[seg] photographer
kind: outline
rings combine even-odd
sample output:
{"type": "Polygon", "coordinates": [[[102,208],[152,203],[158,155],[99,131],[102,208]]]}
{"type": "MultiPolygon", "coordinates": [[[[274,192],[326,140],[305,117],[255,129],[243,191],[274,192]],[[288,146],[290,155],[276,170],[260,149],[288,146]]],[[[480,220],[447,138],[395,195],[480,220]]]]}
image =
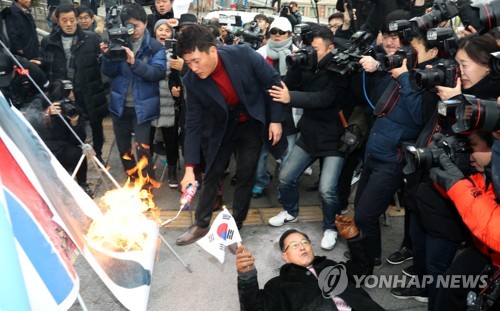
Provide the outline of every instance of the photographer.
{"type": "Polygon", "coordinates": [[[73,85],[76,104],[82,112],[82,116],[87,115],[92,131],[93,146],[97,157],[102,163],[102,150],[104,139],[102,120],[108,113],[107,101],[99,67],[99,49],[100,37],[95,33],[84,31],[77,23],[76,11],[71,4],[61,4],[54,12],[60,28],[42,39],[42,67],[50,82],[58,80],[70,80],[73,85]]]}
{"type": "MultiPolygon", "coordinates": [[[[367,79],[376,79],[378,84],[369,95],[370,99],[378,98],[374,113],[378,116],[370,132],[366,146],[366,152],[365,159],[355,198],[355,220],[358,225],[366,233],[369,244],[368,253],[376,266],[381,266],[381,238],[379,218],[386,210],[397,190],[402,186],[404,161],[401,148],[402,142],[416,139],[424,125],[422,117],[422,91],[414,91],[410,86],[410,79],[407,66],[408,61],[405,57],[400,68],[395,68],[386,73],[380,72],[381,64],[371,56],[363,56],[359,63],[368,74],[367,79]]],[[[394,56],[401,47],[400,33],[389,31],[389,23],[396,20],[407,19],[409,16],[408,12],[398,10],[389,14],[382,29],[382,49],[387,56],[394,56]]]]}
{"type": "MultiPolygon", "coordinates": [[[[113,61],[109,56],[110,46],[106,43],[101,43],[100,48],[104,55],[102,67],[102,72],[112,78],[111,102],[109,108],[112,115],[113,127],[120,156],[126,174],[137,165],[133,156],[131,141],[133,132],[138,159],[147,158],[148,164],[142,173],[154,178],[154,165],[149,148],[150,138],[151,121],[159,117],[159,81],[165,78],[166,66],[166,58],[165,47],[146,31],[147,16],[145,10],[139,5],[134,3],[124,7],[120,17],[124,24],[133,24],[134,32],[129,38],[129,44],[120,48],[126,52],[126,60],[113,61]]],[[[132,180],[137,176],[129,175],[132,180]]]]}
{"type": "MultiPolygon", "coordinates": [[[[306,168],[319,159],[323,159],[323,163],[319,185],[323,215],[323,223],[324,235],[320,244],[323,249],[331,250],[335,246],[338,234],[334,222],[335,215],[340,213],[340,208],[337,188],[337,184],[344,161],[344,153],[340,152],[342,127],[338,112],[342,105],[350,105],[346,101],[348,84],[343,77],[325,68],[331,59],[331,52],[334,48],[334,36],[326,25],[313,29],[311,46],[306,49],[307,57],[306,64],[313,64],[304,68],[297,66],[289,68],[282,86],[273,86],[269,92],[274,101],[289,105],[296,108],[303,108],[303,113],[297,126],[301,134],[280,172],[279,183],[279,194],[284,210],[268,220],[271,226],[282,226],[286,223],[298,221],[299,207],[299,193],[297,187],[297,181],[306,168]]],[[[294,55],[303,59],[304,55],[300,56],[294,55]]]]}
{"type": "MultiPolygon", "coordinates": [[[[446,272],[446,275],[476,276],[483,275],[483,270],[486,266],[491,265],[493,274],[500,268],[500,212],[491,181],[491,169],[490,165],[492,154],[491,150],[493,142],[492,133],[482,132],[476,132],[468,136],[473,150],[470,159],[476,173],[466,178],[458,167],[445,155],[441,155],[440,160],[441,168],[431,168],[431,177],[454,203],[457,210],[467,227],[473,235],[474,244],[461,253],[446,272]]],[[[435,310],[466,310],[468,298],[467,294],[471,289],[479,292],[480,288],[463,283],[452,288],[438,288],[435,310]]],[[[498,297],[491,297],[492,301],[491,310],[497,310],[499,306],[498,297]]],[[[487,300],[487,295],[494,290],[482,291],[478,298],[487,300]]],[[[487,310],[486,305],[476,305],[474,310],[487,310]]]]}
{"type": "MultiPolygon", "coordinates": [[[[67,87],[63,81],[57,80],[50,84],[49,98],[54,101],[53,104],[48,106],[44,99],[40,96],[36,96],[33,100],[22,109],[24,115],[56,158],[67,171],[71,175],[76,167],[82,155],[82,149],[79,141],[63,122],[58,114],[61,114],[69,123],[72,129],[78,136],[81,141],[85,141],[85,131],[84,122],[80,121],[81,114],[75,103],[68,99],[67,87]]],[[[86,181],[87,177],[87,161],[83,160],[76,176],[76,181],[85,192],[92,197],[92,191],[86,181]]]]}
{"type": "Polygon", "coordinates": [[[293,1],[289,3],[284,3],[281,8],[280,17],[286,17],[290,22],[292,26],[292,28],[296,25],[301,23],[302,21],[302,17],[300,11],[298,11],[298,4],[293,1]]]}

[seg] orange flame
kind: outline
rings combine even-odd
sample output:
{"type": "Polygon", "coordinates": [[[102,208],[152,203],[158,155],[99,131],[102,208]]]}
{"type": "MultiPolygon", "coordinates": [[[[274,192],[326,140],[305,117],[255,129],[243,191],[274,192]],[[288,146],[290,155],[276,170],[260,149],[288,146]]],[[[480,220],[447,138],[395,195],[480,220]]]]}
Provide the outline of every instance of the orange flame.
{"type": "Polygon", "coordinates": [[[148,164],[147,158],[143,157],[139,162],[135,168],[127,172],[126,174],[139,176],[133,181],[128,179],[123,188],[107,191],[100,200],[99,206],[103,212],[103,217],[99,219],[95,219],[90,226],[86,237],[96,244],[113,251],[121,251],[142,250],[147,237],[147,233],[153,220],[157,223],[161,222],[159,218],[160,210],[154,203],[151,188],[158,188],[161,184],[150,178],[147,174],[144,178],[142,171],[148,164]]]}

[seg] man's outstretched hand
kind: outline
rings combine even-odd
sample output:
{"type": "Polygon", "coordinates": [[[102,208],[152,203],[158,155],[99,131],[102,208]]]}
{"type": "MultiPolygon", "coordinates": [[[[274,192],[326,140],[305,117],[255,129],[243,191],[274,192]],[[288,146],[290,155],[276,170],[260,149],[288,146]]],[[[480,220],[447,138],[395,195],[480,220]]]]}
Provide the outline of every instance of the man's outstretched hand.
{"type": "Polygon", "coordinates": [[[359,235],[359,231],[354,221],[354,219],[347,216],[341,215],[336,215],[335,220],[335,224],[338,231],[341,236],[346,240],[357,237],[359,235]]]}

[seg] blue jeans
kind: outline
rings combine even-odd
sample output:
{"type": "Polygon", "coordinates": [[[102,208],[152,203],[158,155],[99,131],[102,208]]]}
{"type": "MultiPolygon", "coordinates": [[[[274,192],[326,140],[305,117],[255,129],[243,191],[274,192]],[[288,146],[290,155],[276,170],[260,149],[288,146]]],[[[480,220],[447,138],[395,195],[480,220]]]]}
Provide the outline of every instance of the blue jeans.
{"type": "MultiPolygon", "coordinates": [[[[261,151],[256,173],[255,183],[254,187],[262,190],[266,188],[269,184],[271,180],[270,175],[267,171],[267,160],[269,152],[265,144],[264,144],[261,151]]],[[[297,138],[297,134],[294,134],[286,136],[288,144],[287,150],[283,154],[281,158],[280,171],[288,157],[292,149],[296,142],[297,138]]]]}
{"type": "MultiPolygon", "coordinates": [[[[308,167],[316,161],[319,157],[312,157],[298,145],[295,145],[280,172],[279,179],[279,193],[283,207],[291,216],[298,216],[299,212],[299,192],[297,188],[297,181],[304,171],[308,167]]],[[[341,157],[328,156],[323,158],[323,162],[318,189],[321,197],[321,205],[323,213],[323,229],[336,229],[334,222],[336,214],[339,214],[341,210],[338,193],[338,181],[345,159],[341,157]]]]}

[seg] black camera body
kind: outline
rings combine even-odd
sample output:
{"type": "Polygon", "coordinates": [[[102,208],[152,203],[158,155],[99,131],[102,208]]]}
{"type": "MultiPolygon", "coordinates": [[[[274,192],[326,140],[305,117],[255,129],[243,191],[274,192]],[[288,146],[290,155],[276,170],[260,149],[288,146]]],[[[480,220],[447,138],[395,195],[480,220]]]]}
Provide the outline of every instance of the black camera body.
{"type": "Polygon", "coordinates": [[[302,46],[306,45],[310,45],[312,43],[313,37],[312,29],[311,25],[305,23],[301,23],[294,26],[293,31],[293,33],[297,35],[300,39],[298,41],[302,43],[302,46]]]}
{"type": "Polygon", "coordinates": [[[410,44],[414,36],[413,30],[412,30],[410,21],[406,20],[395,20],[397,21],[390,22],[388,26],[388,31],[392,33],[393,32],[397,32],[402,44],[410,44]]]}
{"type": "Polygon", "coordinates": [[[468,140],[467,137],[451,136],[446,136],[439,142],[437,147],[421,148],[416,148],[415,146],[411,145],[406,146],[405,157],[407,164],[405,168],[405,173],[410,173],[415,171],[418,169],[428,170],[433,167],[438,167],[440,164],[439,157],[444,154],[463,172],[468,172],[470,169],[470,156],[472,149],[468,140]]]}
{"type": "Polygon", "coordinates": [[[311,70],[317,66],[317,52],[313,47],[309,46],[305,46],[305,47],[297,51],[296,53],[290,54],[286,56],[286,62],[288,67],[291,68],[306,70],[311,70]]]}
{"type": "Polygon", "coordinates": [[[457,7],[448,0],[435,0],[432,7],[432,11],[422,16],[410,19],[411,26],[413,30],[413,32],[417,34],[421,37],[423,37],[429,28],[430,29],[436,27],[440,23],[444,21],[448,20],[458,15],[459,11],[457,7]]]}
{"type": "Polygon", "coordinates": [[[409,45],[403,45],[399,50],[395,52],[395,54],[391,56],[385,55],[382,59],[381,63],[383,69],[387,71],[392,69],[401,67],[405,58],[407,61],[407,68],[410,70],[416,67],[417,63],[417,54],[416,50],[409,45]]]}
{"type": "Polygon", "coordinates": [[[127,59],[127,55],[123,47],[128,45],[129,36],[133,34],[135,29],[134,25],[129,23],[123,26],[120,15],[121,12],[119,6],[113,6],[108,13],[106,17],[106,26],[102,36],[103,42],[107,42],[109,47],[108,56],[113,61],[122,61],[127,59]]]}
{"type": "Polygon", "coordinates": [[[426,35],[426,40],[429,48],[438,48],[441,58],[454,58],[455,55],[458,49],[458,37],[455,32],[451,27],[438,27],[429,30],[426,35]]]}
{"type": "Polygon", "coordinates": [[[433,89],[436,86],[443,86],[452,88],[456,87],[457,78],[459,77],[460,73],[460,69],[457,63],[452,59],[440,59],[436,65],[429,69],[414,69],[410,71],[410,79],[411,85],[414,90],[420,90],[424,89],[429,90],[433,89]]]}
{"type": "Polygon", "coordinates": [[[65,98],[59,101],[62,115],[66,116],[70,118],[73,118],[79,115],[79,109],[76,107],[75,102],[67,98],[65,98]]]}
{"type": "Polygon", "coordinates": [[[234,35],[240,38],[240,42],[248,44],[255,50],[259,49],[261,45],[264,38],[261,32],[261,29],[256,21],[252,21],[247,23],[241,28],[236,31],[234,35]]]}
{"type": "Polygon", "coordinates": [[[352,35],[347,46],[348,46],[346,50],[335,49],[331,52],[333,56],[328,64],[326,68],[331,71],[338,73],[342,75],[347,74],[352,74],[361,71],[362,67],[358,64],[361,57],[374,54],[371,34],[364,31],[358,31],[352,35]]]}

